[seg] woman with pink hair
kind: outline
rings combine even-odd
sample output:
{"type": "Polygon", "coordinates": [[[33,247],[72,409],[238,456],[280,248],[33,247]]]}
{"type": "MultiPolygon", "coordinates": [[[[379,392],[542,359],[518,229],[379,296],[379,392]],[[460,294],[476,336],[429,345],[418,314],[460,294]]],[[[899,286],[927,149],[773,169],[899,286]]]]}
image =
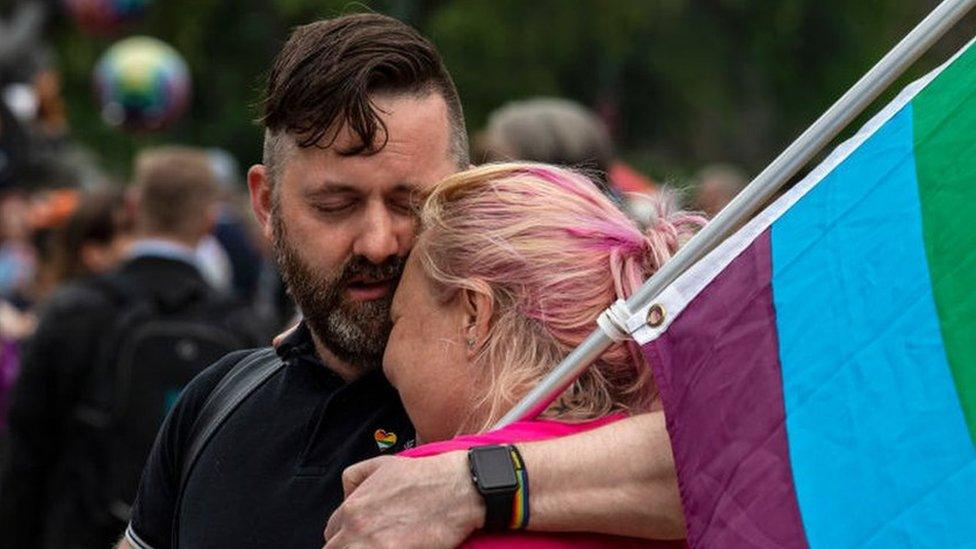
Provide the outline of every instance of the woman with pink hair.
{"type": "MultiPolygon", "coordinates": [[[[392,306],[393,327],[382,366],[388,378],[398,390],[422,445],[400,455],[417,457],[478,446],[508,444],[563,436],[595,428],[631,415],[659,409],[649,367],[634,342],[613,344],[538,420],[519,422],[500,430],[489,431],[492,425],[596,328],[596,317],[617,299],[630,297],[705,221],[699,216],[669,211],[661,201],[656,221],[644,233],[584,176],[569,170],[541,164],[508,163],[488,165],[462,172],[443,181],[428,199],[422,213],[422,230],[405,269],[392,306]]],[[[543,547],[648,546],[646,541],[581,534],[536,534],[523,532],[475,535],[465,546],[543,547]]],[[[522,530],[531,519],[531,489],[519,465],[517,446],[509,446],[518,484],[509,528],[522,530]]]]}

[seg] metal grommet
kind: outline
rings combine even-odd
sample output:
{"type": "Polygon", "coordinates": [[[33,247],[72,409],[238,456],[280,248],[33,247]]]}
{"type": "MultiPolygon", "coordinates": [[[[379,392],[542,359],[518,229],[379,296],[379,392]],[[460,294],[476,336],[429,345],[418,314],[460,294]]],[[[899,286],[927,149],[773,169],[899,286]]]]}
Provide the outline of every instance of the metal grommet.
{"type": "Polygon", "coordinates": [[[654,304],[649,308],[646,319],[647,325],[653,328],[657,328],[663,324],[666,318],[666,311],[662,304],[654,304]]]}

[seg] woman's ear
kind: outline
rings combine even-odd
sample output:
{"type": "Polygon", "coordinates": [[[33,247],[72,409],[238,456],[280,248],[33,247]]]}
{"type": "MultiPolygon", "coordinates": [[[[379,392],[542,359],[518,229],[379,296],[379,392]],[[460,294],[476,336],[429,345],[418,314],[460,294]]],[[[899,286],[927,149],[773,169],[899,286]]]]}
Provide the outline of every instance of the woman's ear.
{"type": "Polygon", "coordinates": [[[494,305],[491,295],[486,291],[480,291],[464,288],[458,291],[462,309],[462,335],[465,341],[469,358],[474,356],[486,342],[491,325],[494,305]]]}

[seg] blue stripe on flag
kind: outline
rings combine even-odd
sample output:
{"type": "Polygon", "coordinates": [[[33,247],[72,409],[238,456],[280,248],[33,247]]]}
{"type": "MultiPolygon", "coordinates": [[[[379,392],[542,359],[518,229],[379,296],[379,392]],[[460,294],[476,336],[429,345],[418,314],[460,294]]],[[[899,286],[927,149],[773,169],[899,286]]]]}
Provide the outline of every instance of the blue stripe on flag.
{"type": "Polygon", "coordinates": [[[790,453],[800,510],[811,547],[885,547],[927,544],[954,545],[976,542],[976,453],[968,435],[942,345],[922,238],[921,219],[913,153],[912,112],[908,104],[772,226],[773,291],[779,337],[790,453]]]}

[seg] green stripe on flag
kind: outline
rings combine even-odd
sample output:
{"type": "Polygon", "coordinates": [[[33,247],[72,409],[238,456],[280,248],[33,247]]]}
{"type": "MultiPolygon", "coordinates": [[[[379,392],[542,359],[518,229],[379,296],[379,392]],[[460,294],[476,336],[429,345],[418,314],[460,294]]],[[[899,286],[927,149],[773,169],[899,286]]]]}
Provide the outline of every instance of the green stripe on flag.
{"type": "Polygon", "coordinates": [[[932,81],[912,102],[914,121],[915,155],[922,212],[923,231],[931,281],[942,332],[943,342],[971,437],[976,445],[976,48],[971,47],[932,81]]]}

